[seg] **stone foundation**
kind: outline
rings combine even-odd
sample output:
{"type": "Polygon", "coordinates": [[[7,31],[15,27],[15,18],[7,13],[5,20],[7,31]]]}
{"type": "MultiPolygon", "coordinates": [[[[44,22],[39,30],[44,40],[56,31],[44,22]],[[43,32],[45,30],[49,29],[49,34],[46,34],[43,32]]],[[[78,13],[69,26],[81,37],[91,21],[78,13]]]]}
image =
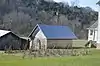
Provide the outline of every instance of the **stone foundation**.
{"type": "Polygon", "coordinates": [[[97,48],[95,49],[100,49],[100,43],[97,43],[97,48]]]}

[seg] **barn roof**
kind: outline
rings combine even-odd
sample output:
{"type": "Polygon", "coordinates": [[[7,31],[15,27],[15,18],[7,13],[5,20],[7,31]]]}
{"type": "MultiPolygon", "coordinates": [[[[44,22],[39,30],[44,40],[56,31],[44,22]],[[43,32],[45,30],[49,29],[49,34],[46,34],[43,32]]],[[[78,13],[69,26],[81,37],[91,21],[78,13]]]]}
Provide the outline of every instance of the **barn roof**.
{"type": "Polygon", "coordinates": [[[4,30],[0,30],[0,37],[5,35],[11,32],[11,31],[4,30]]]}
{"type": "Polygon", "coordinates": [[[17,37],[21,39],[25,40],[27,39],[25,39],[21,37],[20,37],[12,32],[13,31],[4,30],[0,30],[0,38],[10,33],[11,33],[17,37]]]}
{"type": "MultiPolygon", "coordinates": [[[[47,39],[75,39],[77,37],[75,35],[68,26],[63,26],[51,25],[47,25],[39,24],[37,25],[40,30],[42,30],[42,32],[43,32],[47,39]]],[[[34,31],[34,30],[33,29],[33,31],[34,31]]]]}
{"type": "Polygon", "coordinates": [[[29,40],[31,38],[25,37],[19,37],[26,40],[29,40]]]}
{"type": "Polygon", "coordinates": [[[97,29],[98,23],[98,21],[97,21],[88,28],[86,29],[97,29]]]}

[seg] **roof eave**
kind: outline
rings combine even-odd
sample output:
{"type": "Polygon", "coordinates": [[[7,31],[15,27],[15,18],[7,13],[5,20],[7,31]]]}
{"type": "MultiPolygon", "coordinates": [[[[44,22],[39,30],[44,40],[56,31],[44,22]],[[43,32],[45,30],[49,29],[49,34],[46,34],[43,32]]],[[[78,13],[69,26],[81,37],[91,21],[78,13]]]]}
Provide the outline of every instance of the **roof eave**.
{"type": "Polygon", "coordinates": [[[88,30],[97,30],[97,28],[85,28],[88,30]]]}
{"type": "Polygon", "coordinates": [[[40,26],[37,24],[31,32],[28,37],[30,37],[36,28],[40,26]]]}
{"type": "Polygon", "coordinates": [[[47,38],[47,40],[74,40],[78,38],[76,38],[47,38]]]}

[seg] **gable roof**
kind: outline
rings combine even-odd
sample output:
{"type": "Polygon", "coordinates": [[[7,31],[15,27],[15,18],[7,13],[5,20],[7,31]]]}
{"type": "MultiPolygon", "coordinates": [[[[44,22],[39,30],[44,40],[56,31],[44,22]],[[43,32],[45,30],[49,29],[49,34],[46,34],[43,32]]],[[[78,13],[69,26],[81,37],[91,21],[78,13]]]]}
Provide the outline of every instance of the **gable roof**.
{"type": "Polygon", "coordinates": [[[97,20],[94,24],[93,24],[88,28],[86,29],[93,29],[97,30],[98,22],[97,20]]]}
{"type": "Polygon", "coordinates": [[[0,30],[0,37],[1,37],[11,32],[11,31],[4,30],[0,30]]]}
{"type": "MultiPolygon", "coordinates": [[[[48,40],[49,39],[75,39],[77,37],[75,35],[68,26],[62,26],[52,25],[48,25],[38,24],[37,27],[38,25],[37,29],[38,27],[41,31],[42,29],[42,31],[48,40]]],[[[34,33],[34,30],[33,31],[34,33]]],[[[31,35],[31,34],[30,33],[30,35],[31,35]]]]}
{"type": "Polygon", "coordinates": [[[25,40],[27,39],[25,39],[21,37],[20,37],[12,32],[7,30],[0,30],[0,38],[10,33],[11,33],[17,37],[21,39],[25,40]]]}

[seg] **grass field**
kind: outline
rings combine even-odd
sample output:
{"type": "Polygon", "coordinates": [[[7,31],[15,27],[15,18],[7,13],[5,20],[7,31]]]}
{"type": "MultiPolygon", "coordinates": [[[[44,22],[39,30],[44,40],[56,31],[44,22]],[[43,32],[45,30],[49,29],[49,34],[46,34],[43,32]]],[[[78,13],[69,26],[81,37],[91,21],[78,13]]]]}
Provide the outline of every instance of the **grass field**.
{"type": "Polygon", "coordinates": [[[84,56],[73,56],[59,57],[51,57],[45,58],[47,57],[38,58],[34,58],[32,59],[28,58],[22,59],[22,57],[20,56],[14,56],[10,55],[0,54],[0,66],[100,66],[100,50],[96,50],[92,49],[90,53],[90,55],[84,56]]]}

